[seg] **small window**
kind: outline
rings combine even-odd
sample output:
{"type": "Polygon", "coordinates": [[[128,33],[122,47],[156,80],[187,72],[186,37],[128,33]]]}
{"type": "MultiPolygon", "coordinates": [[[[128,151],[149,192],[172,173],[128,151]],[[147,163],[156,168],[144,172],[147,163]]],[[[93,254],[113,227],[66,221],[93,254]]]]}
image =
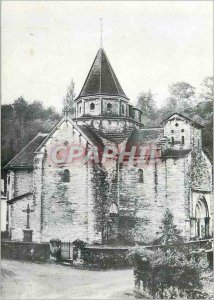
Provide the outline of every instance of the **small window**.
{"type": "Polygon", "coordinates": [[[90,105],[90,110],[94,110],[95,108],[95,104],[92,102],[90,105]]]}
{"type": "Polygon", "coordinates": [[[181,129],[181,132],[184,132],[184,129],[181,129]]]}
{"type": "Polygon", "coordinates": [[[110,112],[112,111],[112,105],[113,104],[109,103],[107,105],[107,111],[110,112]]]}
{"type": "Polygon", "coordinates": [[[171,137],[171,144],[174,145],[174,137],[171,137]]]}
{"type": "Polygon", "coordinates": [[[8,176],[8,186],[10,183],[10,176],[8,176]]]}
{"type": "Polygon", "coordinates": [[[182,145],[184,145],[185,141],[184,136],[182,136],[182,145]]]}
{"type": "Polygon", "coordinates": [[[81,113],[81,105],[79,108],[79,113],[81,113]]]}
{"type": "Polygon", "coordinates": [[[62,177],[62,181],[65,182],[70,182],[70,171],[67,169],[66,168],[63,172],[62,177]]]}
{"type": "Polygon", "coordinates": [[[171,133],[174,133],[174,130],[171,130],[171,133]]]}
{"type": "Polygon", "coordinates": [[[144,183],[144,177],[143,170],[141,169],[138,170],[139,179],[139,183],[144,183]]]}
{"type": "Polygon", "coordinates": [[[125,110],[123,103],[121,106],[121,113],[124,114],[125,110]]]}
{"type": "Polygon", "coordinates": [[[177,127],[180,125],[177,123],[174,125],[177,127]]]}

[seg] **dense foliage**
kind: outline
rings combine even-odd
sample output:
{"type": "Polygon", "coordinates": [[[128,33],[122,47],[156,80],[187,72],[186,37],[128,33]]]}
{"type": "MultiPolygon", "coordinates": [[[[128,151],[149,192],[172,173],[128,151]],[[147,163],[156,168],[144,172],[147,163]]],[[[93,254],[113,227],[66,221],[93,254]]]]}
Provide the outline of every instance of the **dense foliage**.
{"type": "Polygon", "coordinates": [[[185,244],[179,230],[174,226],[173,216],[171,212],[167,210],[163,219],[161,229],[156,240],[154,241],[153,246],[148,248],[142,247],[137,248],[128,255],[134,265],[136,285],[139,289],[141,282],[143,285],[143,291],[148,295],[154,298],[168,299],[177,298],[189,298],[191,299],[207,297],[206,293],[203,292],[202,276],[207,267],[206,261],[204,256],[205,252],[191,252],[185,244]]]}
{"type": "Polygon", "coordinates": [[[2,105],[1,110],[1,160],[2,167],[11,159],[31,140],[40,132],[44,132],[48,133],[55,125],[60,119],[60,115],[56,113],[54,108],[44,108],[41,102],[35,101],[31,104],[26,101],[23,97],[20,97],[12,103],[14,104],[2,105]]]}
{"type": "Polygon", "coordinates": [[[169,86],[169,96],[166,100],[166,105],[158,109],[156,107],[154,104],[155,103],[154,96],[150,91],[147,93],[142,92],[139,96],[137,106],[139,108],[143,111],[143,122],[145,126],[149,126],[153,127],[160,126],[163,120],[164,120],[172,114],[177,112],[182,114],[185,116],[190,118],[194,121],[199,123],[205,127],[202,130],[203,148],[212,159],[213,155],[213,139],[211,138],[213,135],[213,102],[214,98],[213,85],[213,77],[206,77],[201,84],[201,88],[198,92],[193,86],[186,82],[178,82],[173,84],[169,86]]]}

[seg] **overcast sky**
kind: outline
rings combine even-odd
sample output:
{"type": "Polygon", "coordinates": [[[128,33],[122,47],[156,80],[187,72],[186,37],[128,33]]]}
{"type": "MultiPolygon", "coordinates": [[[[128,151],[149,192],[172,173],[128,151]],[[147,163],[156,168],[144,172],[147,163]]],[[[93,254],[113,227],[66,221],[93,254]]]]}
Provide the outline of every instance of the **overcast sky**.
{"type": "Polygon", "coordinates": [[[76,93],[80,91],[100,44],[100,27],[99,18],[103,17],[103,45],[112,66],[126,94],[134,105],[139,93],[151,89],[159,106],[164,103],[167,96],[168,85],[178,81],[186,81],[198,88],[204,77],[212,75],[213,57],[212,23],[213,5],[212,1],[144,1],[138,2],[130,1],[126,2],[66,1],[43,1],[3,1],[2,6],[2,104],[11,103],[21,95],[28,101],[40,100],[47,106],[55,106],[58,110],[62,108],[62,100],[69,83],[72,77],[76,84],[76,93]]]}

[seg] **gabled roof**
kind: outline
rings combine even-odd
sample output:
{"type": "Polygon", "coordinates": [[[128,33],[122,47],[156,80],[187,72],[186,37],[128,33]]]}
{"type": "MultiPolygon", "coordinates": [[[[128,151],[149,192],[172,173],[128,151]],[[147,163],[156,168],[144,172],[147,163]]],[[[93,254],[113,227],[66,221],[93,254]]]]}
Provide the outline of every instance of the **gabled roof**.
{"type": "Polygon", "coordinates": [[[172,114],[162,122],[164,124],[165,123],[174,116],[176,117],[176,115],[187,120],[191,125],[197,128],[203,128],[204,126],[192,120],[186,116],[179,113],[174,113],[172,114]]]}
{"type": "Polygon", "coordinates": [[[33,166],[34,153],[41,143],[44,141],[48,134],[42,133],[40,133],[30,142],[4,167],[4,169],[13,169],[20,168],[20,169],[24,168],[29,169],[27,168],[32,168],[33,166]]]}
{"type": "Polygon", "coordinates": [[[122,96],[127,98],[116,76],[112,67],[111,66],[109,61],[103,48],[99,48],[98,52],[92,65],[88,75],[81,91],[78,97],[94,95],[101,95],[122,96]]]}
{"type": "Polygon", "coordinates": [[[50,133],[40,133],[19,152],[19,153],[3,168],[8,170],[11,169],[32,169],[33,167],[33,162],[35,154],[43,147],[49,138],[57,129],[64,121],[69,122],[74,126],[74,127],[87,141],[93,145],[98,146],[102,148],[104,147],[104,145],[101,138],[92,130],[86,125],[78,125],[68,117],[63,117],[50,133]]]}

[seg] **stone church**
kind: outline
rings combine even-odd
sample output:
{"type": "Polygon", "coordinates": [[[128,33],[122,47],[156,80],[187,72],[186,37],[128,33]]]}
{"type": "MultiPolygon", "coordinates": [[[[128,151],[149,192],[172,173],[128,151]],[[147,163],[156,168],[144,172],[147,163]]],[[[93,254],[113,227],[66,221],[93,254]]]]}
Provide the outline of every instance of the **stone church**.
{"type": "Polygon", "coordinates": [[[211,162],[203,150],[202,139],[202,126],[186,117],[177,113],[164,120],[161,127],[147,128],[143,125],[143,112],[131,105],[116,76],[103,48],[100,47],[80,93],[75,100],[75,115],[70,115],[68,111],[54,129],[46,134],[40,133],[7,164],[7,199],[9,210],[9,230],[11,240],[40,242],[48,242],[53,238],[58,238],[62,241],[69,242],[79,239],[90,245],[95,244],[109,244],[132,245],[136,243],[148,243],[155,237],[166,209],[170,209],[174,216],[175,223],[187,240],[209,238],[212,234],[212,173],[211,162]],[[81,146],[85,153],[89,153],[95,147],[100,150],[98,156],[106,151],[106,145],[110,145],[109,157],[105,161],[101,160],[97,162],[91,160],[86,163],[80,163],[64,158],[70,156],[68,149],[71,149],[71,145],[81,146]],[[56,153],[55,161],[51,160],[50,149],[56,153]],[[122,150],[123,159],[118,158],[122,150]],[[129,159],[134,152],[134,159],[129,159]]]}

